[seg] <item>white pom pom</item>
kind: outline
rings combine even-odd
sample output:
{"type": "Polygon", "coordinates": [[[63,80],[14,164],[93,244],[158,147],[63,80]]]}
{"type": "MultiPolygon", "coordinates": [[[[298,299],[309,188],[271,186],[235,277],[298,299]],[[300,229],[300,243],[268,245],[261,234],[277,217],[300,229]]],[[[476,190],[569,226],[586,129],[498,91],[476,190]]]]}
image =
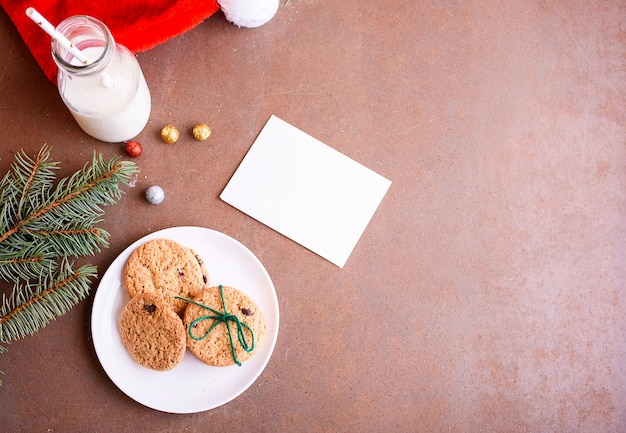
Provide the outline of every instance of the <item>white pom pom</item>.
{"type": "Polygon", "coordinates": [[[227,20],[240,27],[244,27],[251,28],[258,27],[266,23],[274,17],[278,9],[280,0],[217,0],[227,20]]]}

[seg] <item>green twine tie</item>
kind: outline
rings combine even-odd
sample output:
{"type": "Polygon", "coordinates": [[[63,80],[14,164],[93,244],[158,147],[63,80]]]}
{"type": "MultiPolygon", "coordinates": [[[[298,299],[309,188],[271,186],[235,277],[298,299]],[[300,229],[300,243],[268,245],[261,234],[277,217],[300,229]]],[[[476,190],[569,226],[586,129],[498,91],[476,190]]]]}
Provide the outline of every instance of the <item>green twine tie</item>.
{"type": "Polygon", "coordinates": [[[200,303],[184,298],[176,296],[176,298],[208,310],[215,315],[207,315],[197,318],[191,322],[188,329],[188,333],[191,338],[197,341],[203,340],[219,323],[224,323],[227,328],[232,357],[237,365],[241,367],[241,363],[237,358],[233,340],[231,333],[231,321],[235,324],[237,331],[237,338],[242,348],[248,353],[254,351],[254,334],[251,328],[245,322],[241,322],[236,315],[230,314],[227,310],[224,298],[223,289],[222,285],[219,285],[221,299],[224,312],[221,312],[200,303]],[[205,320],[213,320],[215,321],[207,331],[200,337],[193,335],[193,329],[196,324],[205,320]],[[249,345],[245,338],[244,327],[251,333],[251,342],[249,345]]]}

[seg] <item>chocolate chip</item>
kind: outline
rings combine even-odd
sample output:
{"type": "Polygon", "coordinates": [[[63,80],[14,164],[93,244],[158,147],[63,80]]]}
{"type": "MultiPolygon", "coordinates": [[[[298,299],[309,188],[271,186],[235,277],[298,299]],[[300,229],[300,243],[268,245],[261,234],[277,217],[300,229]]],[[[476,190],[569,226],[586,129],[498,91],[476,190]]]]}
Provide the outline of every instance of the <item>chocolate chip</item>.
{"type": "Polygon", "coordinates": [[[143,309],[146,311],[151,314],[155,312],[156,312],[157,306],[153,304],[144,304],[143,309]]]}
{"type": "Polygon", "coordinates": [[[179,269],[177,269],[178,274],[180,277],[184,277],[185,274],[184,274],[183,270],[179,269]]]}
{"type": "Polygon", "coordinates": [[[246,308],[240,308],[240,311],[246,316],[250,316],[254,314],[250,309],[246,308]]]}

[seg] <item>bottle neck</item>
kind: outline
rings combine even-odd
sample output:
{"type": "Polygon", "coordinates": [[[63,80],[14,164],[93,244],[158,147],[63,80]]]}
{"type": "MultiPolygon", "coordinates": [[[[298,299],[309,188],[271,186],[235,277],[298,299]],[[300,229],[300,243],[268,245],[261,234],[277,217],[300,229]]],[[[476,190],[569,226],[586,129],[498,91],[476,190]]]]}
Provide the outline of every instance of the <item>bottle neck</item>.
{"type": "Polygon", "coordinates": [[[73,76],[85,76],[99,73],[103,71],[111,61],[116,51],[116,44],[109,30],[100,20],[87,16],[81,15],[67,18],[57,26],[57,30],[73,43],[71,44],[82,52],[89,60],[85,63],[81,62],[68,50],[55,40],[52,41],[52,56],[60,71],[73,76]]]}

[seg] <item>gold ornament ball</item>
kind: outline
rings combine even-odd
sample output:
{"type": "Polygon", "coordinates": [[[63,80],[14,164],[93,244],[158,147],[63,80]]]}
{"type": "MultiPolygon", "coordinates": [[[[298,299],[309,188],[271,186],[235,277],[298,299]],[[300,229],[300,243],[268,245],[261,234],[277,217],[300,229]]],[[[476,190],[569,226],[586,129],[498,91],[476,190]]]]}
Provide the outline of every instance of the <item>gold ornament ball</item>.
{"type": "Polygon", "coordinates": [[[211,134],[211,130],[209,126],[205,124],[198,124],[194,126],[193,131],[193,135],[196,140],[198,140],[202,141],[208,139],[211,134]]]}
{"type": "Polygon", "coordinates": [[[162,128],[161,133],[161,137],[164,142],[168,144],[172,144],[178,141],[180,134],[178,130],[175,126],[170,124],[162,128]]]}

